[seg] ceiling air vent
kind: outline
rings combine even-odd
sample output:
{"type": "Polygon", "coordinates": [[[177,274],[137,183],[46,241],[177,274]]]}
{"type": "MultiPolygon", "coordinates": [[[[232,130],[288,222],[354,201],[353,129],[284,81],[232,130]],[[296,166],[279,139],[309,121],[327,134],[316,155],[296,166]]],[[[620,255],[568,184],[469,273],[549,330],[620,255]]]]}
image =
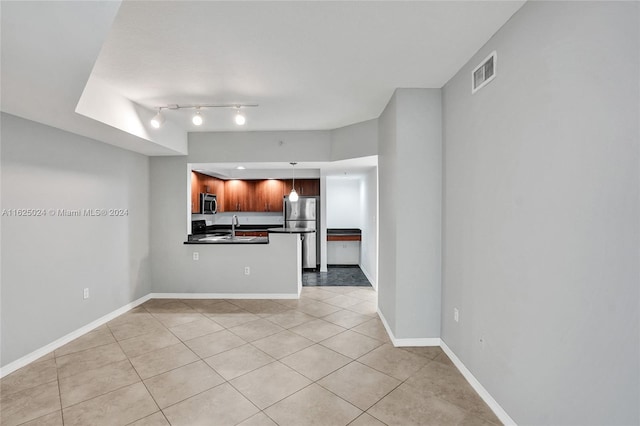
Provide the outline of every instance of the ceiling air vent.
{"type": "Polygon", "coordinates": [[[478,66],[474,69],[471,76],[472,78],[472,94],[479,90],[495,78],[496,72],[497,53],[494,51],[478,66]]]}

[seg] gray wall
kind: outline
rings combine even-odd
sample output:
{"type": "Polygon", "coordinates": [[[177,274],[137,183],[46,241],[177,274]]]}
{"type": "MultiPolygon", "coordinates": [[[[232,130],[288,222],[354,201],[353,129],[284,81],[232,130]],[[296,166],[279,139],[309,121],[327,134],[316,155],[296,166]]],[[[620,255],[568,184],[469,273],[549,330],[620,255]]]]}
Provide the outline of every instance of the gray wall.
{"type": "Polygon", "coordinates": [[[317,131],[267,131],[245,132],[208,132],[188,133],[189,147],[188,161],[192,163],[221,162],[237,162],[326,161],[331,161],[331,131],[319,130],[317,131]]]}
{"type": "Polygon", "coordinates": [[[377,286],[377,274],[378,270],[377,263],[378,222],[377,224],[378,210],[378,172],[377,167],[371,169],[363,178],[361,192],[362,217],[361,221],[362,225],[361,258],[360,266],[372,283],[375,289],[377,286]]]}
{"type": "Polygon", "coordinates": [[[149,170],[147,157],[47,126],[6,114],[1,114],[1,191],[3,209],[59,209],[116,208],[129,209],[126,217],[2,217],[1,260],[1,319],[2,335],[1,364],[5,365],[53,341],[150,292],[149,243],[149,170]],[[83,290],[87,286],[90,290],[90,298],[83,301],[83,290]]]}
{"type": "Polygon", "coordinates": [[[363,206],[361,198],[361,176],[328,176],[326,179],[326,194],[325,201],[327,209],[326,219],[327,223],[327,228],[362,228],[362,212],[363,206]]]}
{"type": "Polygon", "coordinates": [[[379,134],[380,218],[379,304],[382,312],[397,338],[440,338],[441,274],[441,220],[442,180],[441,91],[437,89],[398,89],[379,120],[379,134]]]}
{"type": "Polygon", "coordinates": [[[227,132],[203,132],[189,133],[188,161],[192,163],[221,162],[253,162],[288,161],[333,161],[377,155],[378,127],[377,119],[375,119],[332,130],[283,131],[227,132]]]}
{"type": "Polygon", "coordinates": [[[397,217],[396,229],[398,242],[397,249],[396,279],[398,284],[396,338],[410,337],[431,338],[440,337],[441,289],[441,223],[442,201],[442,172],[441,91],[437,89],[398,89],[396,93],[398,109],[397,125],[398,155],[397,161],[398,175],[396,192],[399,198],[397,207],[401,213],[397,217]]]}
{"type": "Polygon", "coordinates": [[[378,120],[374,119],[335,129],[331,131],[331,159],[332,161],[376,155],[378,152],[377,140],[378,142],[378,120]]]}
{"type": "Polygon", "coordinates": [[[442,339],[518,424],[630,425],[639,423],[639,240],[639,63],[638,2],[528,2],[444,87],[445,183],[445,231],[442,339]],[[497,78],[472,96],[469,72],[494,49],[498,54],[497,78]],[[460,323],[453,322],[453,307],[460,308],[460,323]],[[484,350],[478,339],[484,338],[484,350]]]}
{"type": "Polygon", "coordinates": [[[395,92],[377,121],[379,126],[378,133],[379,137],[378,144],[378,170],[379,184],[378,193],[380,198],[378,223],[379,227],[378,270],[378,308],[383,314],[390,328],[395,334],[396,324],[396,250],[397,203],[401,199],[397,195],[397,171],[396,98],[395,92]]]}

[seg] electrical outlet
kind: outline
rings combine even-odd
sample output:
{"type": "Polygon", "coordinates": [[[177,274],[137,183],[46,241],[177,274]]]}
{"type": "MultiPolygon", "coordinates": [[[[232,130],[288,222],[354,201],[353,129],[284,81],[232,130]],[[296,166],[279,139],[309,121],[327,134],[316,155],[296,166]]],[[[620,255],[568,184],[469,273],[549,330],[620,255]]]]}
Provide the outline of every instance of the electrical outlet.
{"type": "Polygon", "coordinates": [[[250,268],[251,267],[247,266],[245,267],[244,268],[244,274],[246,275],[250,275],[250,268]]]}
{"type": "Polygon", "coordinates": [[[459,310],[456,308],[454,308],[454,320],[455,322],[459,322],[459,310]]]}
{"type": "Polygon", "coordinates": [[[88,299],[90,297],[89,294],[89,288],[84,288],[83,293],[83,299],[88,299]]]}
{"type": "Polygon", "coordinates": [[[193,252],[193,259],[194,261],[198,261],[199,259],[199,252],[193,252]]]}

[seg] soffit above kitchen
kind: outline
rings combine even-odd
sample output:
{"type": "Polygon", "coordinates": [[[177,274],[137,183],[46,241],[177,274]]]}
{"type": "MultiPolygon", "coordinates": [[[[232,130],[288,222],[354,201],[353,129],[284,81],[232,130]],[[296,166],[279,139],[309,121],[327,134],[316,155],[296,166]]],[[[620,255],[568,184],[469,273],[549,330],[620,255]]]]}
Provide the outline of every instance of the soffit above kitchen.
{"type": "MultiPolygon", "coordinates": [[[[208,175],[224,179],[292,179],[294,171],[290,163],[284,162],[237,162],[233,163],[190,163],[190,169],[208,175]]],[[[318,178],[324,176],[348,178],[359,178],[378,166],[378,155],[344,160],[317,162],[311,161],[297,162],[295,168],[295,177],[303,179],[310,178],[318,178]]]]}
{"type": "Polygon", "coordinates": [[[522,6],[525,1],[413,2],[396,1],[312,2],[123,1],[115,15],[116,2],[2,2],[2,110],[149,155],[185,153],[187,132],[332,129],[378,117],[396,87],[441,88],[480,47],[522,6]],[[204,124],[198,128],[191,123],[189,110],[167,111],[167,125],[155,130],[147,124],[158,106],[205,103],[257,103],[259,107],[246,109],[247,125],[240,127],[233,122],[232,109],[203,110],[204,124]]]}

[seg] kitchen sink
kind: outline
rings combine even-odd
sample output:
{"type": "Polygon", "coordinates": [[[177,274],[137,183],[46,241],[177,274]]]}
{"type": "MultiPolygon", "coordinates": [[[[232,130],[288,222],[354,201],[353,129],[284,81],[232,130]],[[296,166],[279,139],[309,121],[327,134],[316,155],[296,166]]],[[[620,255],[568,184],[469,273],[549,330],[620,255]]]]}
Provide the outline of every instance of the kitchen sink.
{"type": "Polygon", "coordinates": [[[226,235],[222,236],[217,236],[201,238],[199,241],[222,242],[248,242],[253,240],[257,237],[251,237],[239,236],[233,237],[230,235],[226,235]]]}

